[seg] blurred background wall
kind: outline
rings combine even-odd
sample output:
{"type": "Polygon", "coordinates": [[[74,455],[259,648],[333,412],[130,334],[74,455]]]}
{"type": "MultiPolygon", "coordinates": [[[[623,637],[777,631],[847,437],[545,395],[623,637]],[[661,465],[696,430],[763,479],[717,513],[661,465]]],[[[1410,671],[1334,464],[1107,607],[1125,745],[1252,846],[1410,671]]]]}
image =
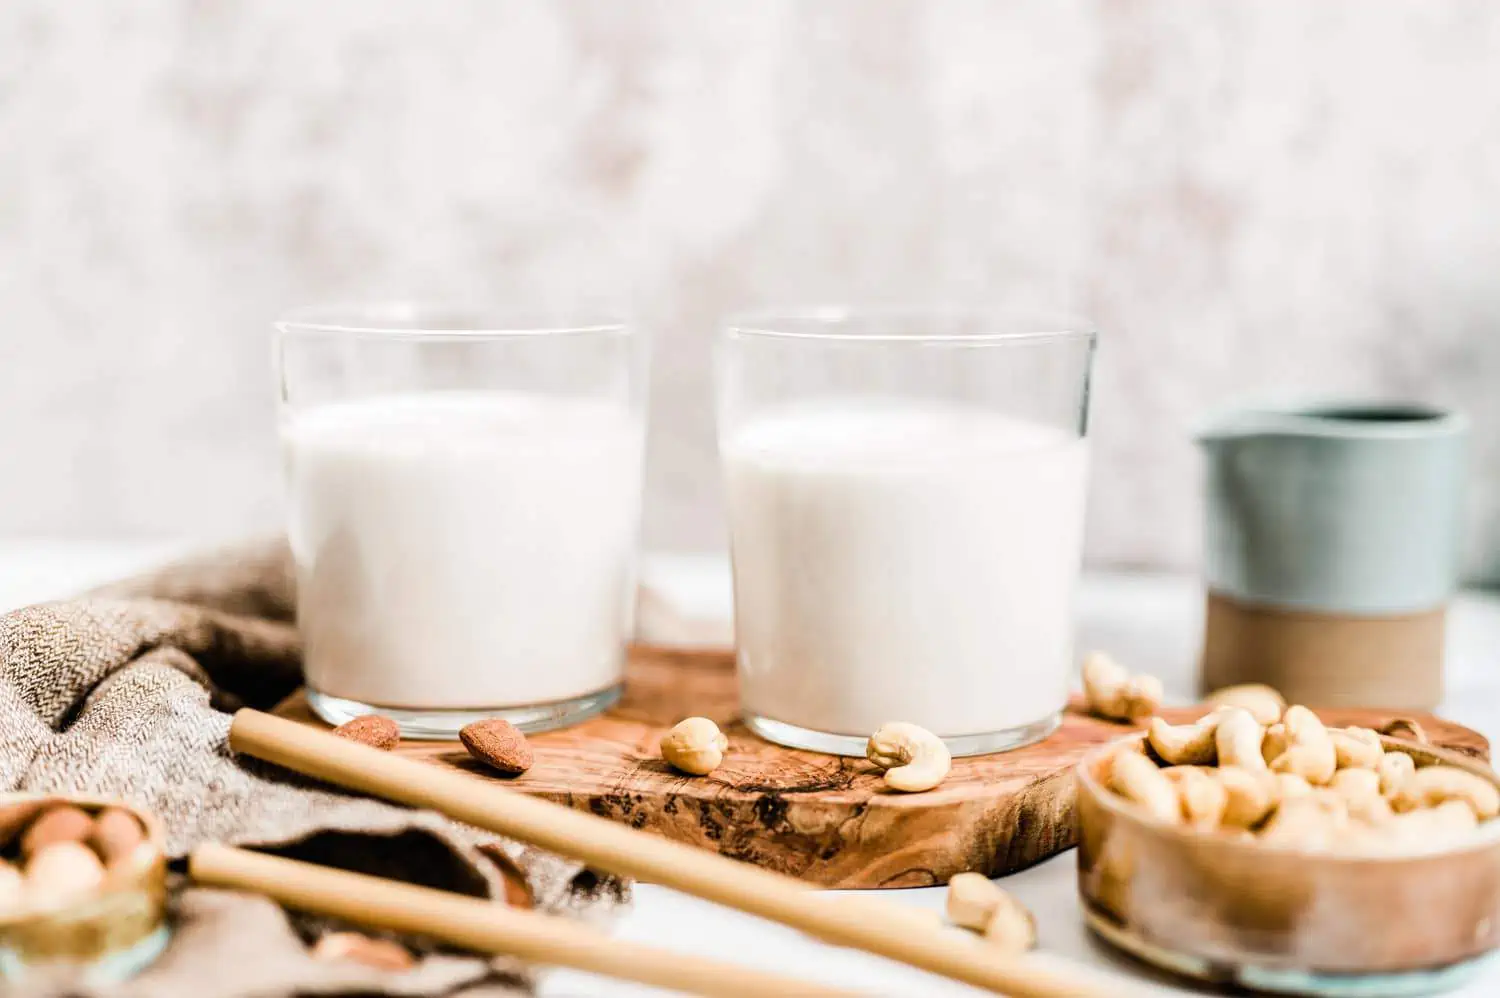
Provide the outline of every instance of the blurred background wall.
{"type": "Polygon", "coordinates": [[[1308,390],[1414,396],[1464,407],[1476,422],[1470,569],[1500,576],[1500,5],[1490,0],[1321,0],[1315,3],[1171,0],[701,2],[429,0],[139,0],[126,4],[9,0],[0,7],[0,534],[220,536],[276,524],[280,514],[266,323],[286,306],[330,300],[437,295],[526,303],[608,297],[632,302],[657,333],[646,542],[657,548],[716,550],[723,542],[706,364],[717,315],[752,304],[934,300],[1056,302],[1093,314],[1103,330],[1094,413],[1097,453],[1089,547],[1095,564],[1189,565],[1198,551],[1197,463],[1188,428],[1206,410],[1240,394],[1308,390]]]}

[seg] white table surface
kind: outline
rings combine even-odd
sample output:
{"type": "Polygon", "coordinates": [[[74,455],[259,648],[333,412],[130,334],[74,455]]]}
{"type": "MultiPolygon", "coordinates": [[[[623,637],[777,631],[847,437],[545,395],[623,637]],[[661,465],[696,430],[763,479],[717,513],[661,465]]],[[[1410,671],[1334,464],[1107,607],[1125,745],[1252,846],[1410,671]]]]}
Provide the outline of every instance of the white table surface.
{"type": "MultiPolygon", "coordinates": [[[[619,937],[693,952],[880,994],[954,996],[980,992],[872,956],[821,944],[794,931],[652,885],[636,885],[634,904],[613,928],[619,937]]],[[[1195,659],[1201,626],[1201,593],[1195,579],[1183,576],[1092,572],[1086,576],[1079,607],[1080,648],[1105,648],[1134,668],[1162,676],[1171,700],[1187,702],[1192,696],[1195,659]]],[[[0,609],[66,595],[189,550],[187,544],[156,541],[62,541],[0,538],[0,609]]],[[[1108,951],[1084,931],[1075,895],[1074,857],[1071,851],[1002,880],[1037,916],[1042,951],[1093,965],[1119,977],[1121,993],[1192,994],[1196,992],[1108,951]]],[[[1447,695],[1441,713],[1500,741],[1500,597],[1470,592],[1459,598],[1450,617],[1447,695]]],[[[687,620],[686,638],[702,642],[728,633],[730,602],[727,566],[712,557],[659,555],[647,558],[642,579],[654,597],[643,613],[642,626],[647,638],[671,638],[687,620]]],[[[662,993],[569,971],[556,971],[543,979],[543,995],[652,995],[662,993]]],[[[943,888],[875,892],[900,903],[941,911],[943,888]]],[[[1500,964],[1492,964],[1482,978],[1455,994],[1470,998],[1500,994],[1500,964]]]]}

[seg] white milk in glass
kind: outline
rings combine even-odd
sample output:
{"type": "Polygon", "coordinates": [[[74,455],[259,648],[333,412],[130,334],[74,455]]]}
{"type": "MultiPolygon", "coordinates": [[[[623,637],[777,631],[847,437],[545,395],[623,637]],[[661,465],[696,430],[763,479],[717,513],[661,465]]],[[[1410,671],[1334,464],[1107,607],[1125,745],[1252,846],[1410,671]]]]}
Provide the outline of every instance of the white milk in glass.
{"type": "Polygon", "coordinates": [[[773,410],[737,427],[722,444],[732,531],[739,675],[743,707],[751,714],[824,733],[865,737],[886,721],[911,721],[947,738],[992,733],[1045,723],[1065,705],[1072,666],[1073,595],[1081,557],[1087,465],[1087,442],[1058,429],[1013,419],[984,410],[894,401],[841,403],[773,410]]]}
{"type": "Polygon", "coordinates": [[[483,709],[563,700],[614,687],[621,679],[624,648],[631,632],[642,432],[638,419],[602,402],[530,394],[458,393],[401,395],[335,403],[295,412],[281,429],[290,491],[290,537],[296,564],[308,684],[321,693],[374,705],[432,709],[483,709]]]}

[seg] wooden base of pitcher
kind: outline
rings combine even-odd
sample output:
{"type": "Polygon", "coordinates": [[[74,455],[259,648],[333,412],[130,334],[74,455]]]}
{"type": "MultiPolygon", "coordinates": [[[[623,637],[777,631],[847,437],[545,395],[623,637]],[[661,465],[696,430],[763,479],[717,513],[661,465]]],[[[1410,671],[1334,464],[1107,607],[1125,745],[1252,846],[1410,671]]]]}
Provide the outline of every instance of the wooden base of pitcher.
{"type": "Polygon", "coordinates": [[[1378,617],[1318,613],[1254,605],[1211,591],[1208,596],[1201,678],[1204,691],[1242,683],[1265,683],[1281,691],[1291,702],[1317,706],[1364,706],[1419,710],[1433,709],[1442,698],[1442,669],[1446,607],[1419,613],[1378,617]]]}

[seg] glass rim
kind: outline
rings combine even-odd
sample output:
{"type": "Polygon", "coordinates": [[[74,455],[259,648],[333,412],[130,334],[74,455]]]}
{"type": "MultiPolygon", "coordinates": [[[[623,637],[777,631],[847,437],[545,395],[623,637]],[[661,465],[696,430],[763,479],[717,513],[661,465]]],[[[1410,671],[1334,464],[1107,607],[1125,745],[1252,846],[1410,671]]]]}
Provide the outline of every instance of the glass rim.
{"type": "Polygon", "coordinates": [[[728,315],[721,323],[725,338],[760,338],[814,341],[827,343],[850,342],[929,344],[933,343],[978,344],[1029,343],[1053,341],[1094,341],[1099,333],[1094,323],[1081,315],[1059,309],[980,305],[941,306],[919,305],[877,306],[837,306],[752,309],[728,315]],[[864,332],[857,325],[870,320],[890,322],[912,322],[912,332],[864,332]],[[922,326],[955,321],[970,322],[978,328],[972,331],[921,331],[922,326]],[[811,326],[806,329],[775,328],[778,324],[811,326]]]}
{"type": "Polygon", "coordinates": [[[311,334],[399,340],[491,339],[632,333],[635,324],[624,314],[587,306],[574,309],[440,301],[384,301],[306,306],[286,311],[271,323],[279,336],[311,334]]]}

